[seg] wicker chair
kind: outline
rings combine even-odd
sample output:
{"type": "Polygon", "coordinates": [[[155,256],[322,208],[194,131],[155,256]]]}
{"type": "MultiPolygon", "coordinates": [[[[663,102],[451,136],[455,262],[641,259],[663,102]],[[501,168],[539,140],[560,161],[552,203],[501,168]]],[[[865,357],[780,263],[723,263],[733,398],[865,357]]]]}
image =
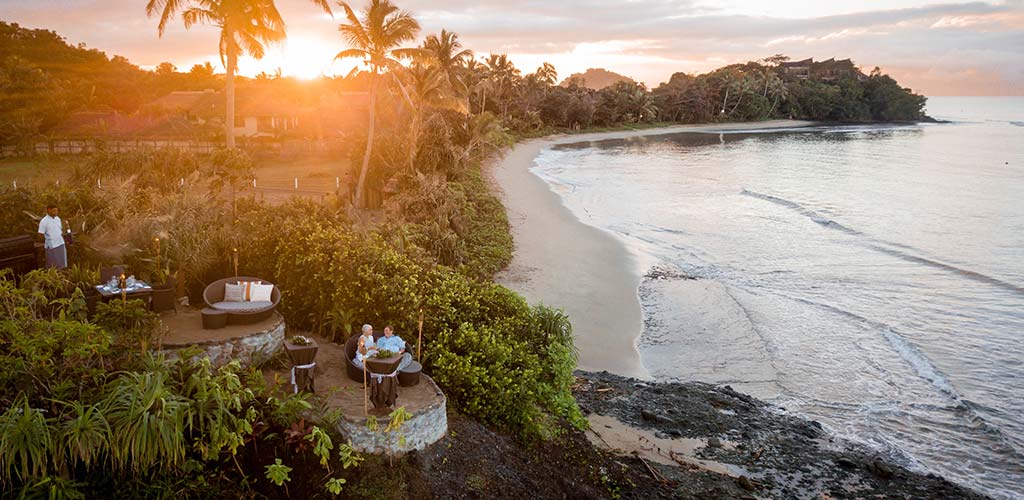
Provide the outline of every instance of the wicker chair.
{"type": "MultiPolygon", "coordinates": [[[[363,369],[359,368],[353,361],[355,357],[358,344],[358,340],[361,335],[357,333],[349,338],[345,345],[346,367],[346,373],[351,380],[362,383],[364,375],[363,373],[363,369]]],[[[382,336],[382,332],[374,332],[374,339],[377,340],[382,336]]]]}
{"type": "MultiPolygon", "coordinates": [[[[349,338],[345,345],[344,351],[346,358],[346,374],[351,380],[362,383],[363,381],[363,370],[356,365],[353,360],[355,356],[360,334],[355,334],[349,338]]],[[[399,378],[401,379],[403,375],[411,376],[415,373],[415,382],[408,384],[399,384],[402,385],[415,385],[418,381],[418,373],[423,369],[419,363],[415,361],[399,372],[399,378]]],[[[382,332],[374,331],[374,337],[375,341],[380,339],[383,335],[382,332]]]]}
{"type": "Polygon", "coordinates": [[[275,287],[272,293],[270,302],[261,303],[257,302],[248,303],[244,302],[224,302],[224,285],[228,283],[236,283],[240,281],[261,281],[265,284],[273,284],[255,277],[231,277],[218,280],[211,283],[206,287],[203,293],[204,300],[208,307],[220,310],[226,310],[228,314],[228,324],[235,325],[253,324],[269,318],[280,302],[281,296],[279,289],[275,287]]]}

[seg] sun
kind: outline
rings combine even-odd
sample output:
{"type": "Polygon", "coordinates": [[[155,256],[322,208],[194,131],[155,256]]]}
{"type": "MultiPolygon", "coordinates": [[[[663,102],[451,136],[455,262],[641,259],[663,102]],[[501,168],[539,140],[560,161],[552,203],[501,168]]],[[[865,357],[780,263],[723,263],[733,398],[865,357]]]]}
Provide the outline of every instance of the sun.
{"type": "Polygon", "coordinates": [[[289,37],[282,48],[281,53],[281,58],[277,65],[285,76],[292,76],[303,79],[313,79],[324,73],[329,73],[333,62],[333,58],[337,51],[321,41],[301,36],[297,37],[289,37]]]}

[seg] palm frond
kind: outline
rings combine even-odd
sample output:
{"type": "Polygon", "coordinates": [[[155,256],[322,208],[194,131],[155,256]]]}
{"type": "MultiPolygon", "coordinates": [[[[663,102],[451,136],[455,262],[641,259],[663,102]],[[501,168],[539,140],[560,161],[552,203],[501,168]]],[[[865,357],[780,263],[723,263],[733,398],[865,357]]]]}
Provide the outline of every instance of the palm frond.
{"type": "Polygon", "coordinates": [[[196,7],[192,7],[183,11],[181,17],[186,29],[190,29],[193,25],[202,24],[218,24],[223,20],[218,18],[216,13],[210,10],[196,7]]]}

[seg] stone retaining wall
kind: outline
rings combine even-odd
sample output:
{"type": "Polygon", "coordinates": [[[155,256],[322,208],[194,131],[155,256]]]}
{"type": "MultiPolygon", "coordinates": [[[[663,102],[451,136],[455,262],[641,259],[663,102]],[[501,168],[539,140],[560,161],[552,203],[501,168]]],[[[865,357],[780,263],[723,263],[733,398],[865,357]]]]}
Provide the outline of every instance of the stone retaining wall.
{"type": "Polygon", "coordinates": [[[219,340],[214,340],[184,345],[164,345],[161,351],[168,359],[177,359],[179,350],[195,345],[202,349],[205,353],[198,356],[208,356],[214,366],[222,366],[233,360],[238,359],[244,368],[256,361],[268,359],[282,347],[285,337],[285,323],[283,317],[275,311],[274,322],[268,329],[242,336],[219,340]]]}
{"type": "Polygon", "coordinates": [[[367,427],[367,419],[363,417],[344,416],[338,423],[338,430],[342,435],[351,440],[353,448],[362,452],[377,454],[390,453],[399,456],[413,450],[422,450],[444,437],[448,431],[446,408],[446,398],[429,376],[421,375],[420,384],[430,384],[438,395],[438,401],[425,408],[415,411],[410,419],[404,423],[400,430],[391,435],[382,431],[388,423],[388,417],[378,417],[379,428],[377,432],[371,432],[367,427]]]}

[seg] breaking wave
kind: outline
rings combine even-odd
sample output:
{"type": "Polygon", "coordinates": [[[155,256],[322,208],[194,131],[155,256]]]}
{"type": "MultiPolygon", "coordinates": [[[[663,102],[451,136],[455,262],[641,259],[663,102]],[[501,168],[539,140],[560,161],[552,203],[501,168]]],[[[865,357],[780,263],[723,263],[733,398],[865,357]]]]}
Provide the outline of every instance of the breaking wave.
{"type": "Polygon", "coordinates": [[[773,203],[793,210],[810,219],[814,222],[823,227],[840,231],[853,236],[865,237],[871,240],[867,247],[876,251],[910,262],[925,265],[955,274],[963,277],[1018,293],[1024,294],[1024,287],[981,273],[936,260],[920,256],[909,252],[916,252],[915,248],[905,245],[876,239],[870,237],[864,233],[844,225],[821,215],[817,212],[793,201],[744,189],[741,194],[773,203]],[[899,250],[890,247],[898,247],[909,251],[899,250]]]}

